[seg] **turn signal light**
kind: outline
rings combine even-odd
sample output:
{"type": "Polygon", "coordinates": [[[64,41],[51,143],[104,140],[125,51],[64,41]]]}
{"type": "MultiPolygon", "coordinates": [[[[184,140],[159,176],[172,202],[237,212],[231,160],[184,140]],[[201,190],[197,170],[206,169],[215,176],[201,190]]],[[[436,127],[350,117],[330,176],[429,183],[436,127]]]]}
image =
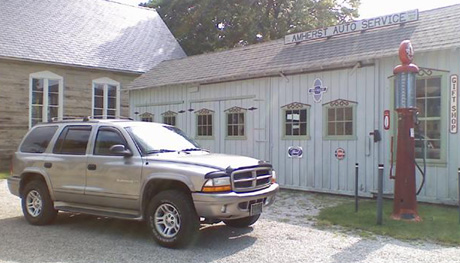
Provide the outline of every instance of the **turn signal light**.
{"type": "Polygon", "coordinates": [[[276,174],[275,170],[272,170],[271,176],[272,174],[271,180],[272,185],[274,183],[276,183],[276,174]]]}
{"type": "Polygon", "coordinates": [[[202,192],[226,192],[231,191],[231,186],[229,185],[225,186],[204,186],[202,190],[202,192]]]}

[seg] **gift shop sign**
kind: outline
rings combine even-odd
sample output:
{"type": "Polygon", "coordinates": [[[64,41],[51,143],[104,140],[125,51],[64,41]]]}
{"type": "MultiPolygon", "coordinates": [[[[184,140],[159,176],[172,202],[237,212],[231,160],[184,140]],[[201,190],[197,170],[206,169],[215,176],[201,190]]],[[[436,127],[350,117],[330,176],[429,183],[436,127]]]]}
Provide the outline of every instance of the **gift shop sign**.
{"type": "Polygon", "coordinates": [[[453,74],[450,78],[450,121],[449,119],[450,133],[456,134],[458,130],[458,76],[453,74]]]}
{"type": "Polygon", "coordinates": [[[418,9],[413,10],[367,19],[360,20],[319,29],[314,30],[310,31],[287,35],[285,37],[285,44],[295,43],[305,41],[318,39],[323,38],[332,37],[332,36],[367,30],[377,28],[393,25],[401,24],[418,20],[418,9]]]}

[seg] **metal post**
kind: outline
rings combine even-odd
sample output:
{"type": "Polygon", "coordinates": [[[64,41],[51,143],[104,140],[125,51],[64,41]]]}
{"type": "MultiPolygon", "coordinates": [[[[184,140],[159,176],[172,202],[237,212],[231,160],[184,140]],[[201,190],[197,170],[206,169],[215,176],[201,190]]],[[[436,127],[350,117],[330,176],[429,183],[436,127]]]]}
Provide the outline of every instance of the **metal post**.
{"type": "Polygon", "coordinates": [[[459,219],[459,224],[460,222],[460,168],[458,168],[458,203],[459,219]]]}
{"type": "Polygon", "coordinates": [[[382,221],[383,205],[383,178],[384,166],[383,164],[379,164],[378,167],[378,187],[377,206],[377,223],[378,225],[382,225],[382,221]]]}
{"type": "Polygon", "coordinates": [[[359,165],[357,162],[355,165],[355,212],[358,212],[358,183],[359,169],[359,165]]]}

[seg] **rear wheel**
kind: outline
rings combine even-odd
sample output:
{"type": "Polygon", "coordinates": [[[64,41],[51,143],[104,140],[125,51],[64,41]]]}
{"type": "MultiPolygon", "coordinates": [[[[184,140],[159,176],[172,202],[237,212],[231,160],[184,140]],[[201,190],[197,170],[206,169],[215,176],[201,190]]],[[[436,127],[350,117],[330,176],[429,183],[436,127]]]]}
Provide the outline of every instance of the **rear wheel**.
{"type": "Polygon", "coordinates": [[[197,215],[192,202],[191,197],[183,192],[175,190],[167,190],[160,193],[153,197],[149,205],[148,206],[146,219],[149,227],[156,242],[165,247],[181,247],[189,245],[198,235],[199,227],[199,218],[197,215]]]}
{"type": "Polygon", "coordinates": [[[261,214],[257,215],[256,215],[238,219],[228,220],[224,220],[224,223],[228,226],[239,228],[242,228],[250,226],[254,224],[259,219],[260,215],[261,214]]]}
{"type": "Polygon", "coordinates": [[[57,214],[57,210],[54,209],[53,201],[52,201],[45,183],[39,180],[35,180],[30,182],[25,186],[21,201],[23,213],[25,218],[30,224],[35,225],[44,225],[49,224],[56,218],[57,214]]]}

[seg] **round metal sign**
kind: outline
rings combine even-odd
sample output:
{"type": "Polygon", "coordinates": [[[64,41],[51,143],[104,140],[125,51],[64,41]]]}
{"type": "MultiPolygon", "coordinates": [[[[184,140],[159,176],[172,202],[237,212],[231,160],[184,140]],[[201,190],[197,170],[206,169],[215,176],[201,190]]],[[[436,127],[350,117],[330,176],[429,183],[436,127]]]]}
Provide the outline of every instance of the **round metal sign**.
{"type": "Polygon", "coordinates": [[[345,157],[345,150],[342,148],[337,148],[335,152],[335,155],[338,160],[343,160],[345,157]]]}
{"type": "Polygon", "coordinates": [[[288,156],[292,158],[301,158],[303,154],[303,151],[302,147],[296,146],[292,146],[288,148],[288,156]]]}

